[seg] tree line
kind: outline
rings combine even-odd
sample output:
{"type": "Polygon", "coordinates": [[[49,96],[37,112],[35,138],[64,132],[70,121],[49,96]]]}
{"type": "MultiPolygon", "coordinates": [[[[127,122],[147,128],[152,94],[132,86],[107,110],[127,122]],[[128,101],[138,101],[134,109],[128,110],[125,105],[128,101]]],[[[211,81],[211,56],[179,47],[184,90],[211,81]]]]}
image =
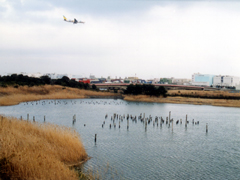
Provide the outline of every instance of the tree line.
{"type": "Polygon", "coordinates": [[[124,94],[139,95],[147,95],[159,97],[161,95],[165,97],[166,97],[167,90],[162,86],[160,86],[157,88],[153,85],[148,85],[142,84],[144,85],[135,84],[137,85],[130,84],[124,92],[124,94]]]}
{"type": "MultiPolygon", "coordinates": [[[[75,88],[83,89],[87,89],[98,90],[98,89],[94,83],[91,87],[88,83],[79,82],[70,79],[66,76],[64,76],[60,79],[52,79],[48,76],[41,76],[40,78],[25,76],[27,75],[17,74],[11,74],[13,75],[4,76],[0,76],[0,86],[2,87],[13,86],[16,88],[19,86],[26,86],[33,87],[31,86],[50,85],[58,85],[75,88]]],[[[155,86],[151,85],[144,85],[146,84],[141,85],[135,84],[137,85],[129,84],[123,94],[142,95],[159,96],[161,95],[165,97],[167,92],[165,88],[161,86],[157,88],[155,86]]]]}
{"type": "MultiPolygon", "coordinates": [[[[17,88],[19,86],[27,86],[31,87],[31,86],[50,85],[58,85],[76,88],[83,89],[90,89],[90,88],[89,84],[81,82],[78,82],[74,80],[70,80],[67,76],[64,76],[60,79],[51,79],[50,77],[46,76],[41,76],[40,78],[25,76],[27,75],[18,74],[20,75],[14,74],[7,76],[0,76],[0,86],[2,87],[13,86],[17,88]]],[[[94,85],[93,87],[95,87],[94,85]]]]}

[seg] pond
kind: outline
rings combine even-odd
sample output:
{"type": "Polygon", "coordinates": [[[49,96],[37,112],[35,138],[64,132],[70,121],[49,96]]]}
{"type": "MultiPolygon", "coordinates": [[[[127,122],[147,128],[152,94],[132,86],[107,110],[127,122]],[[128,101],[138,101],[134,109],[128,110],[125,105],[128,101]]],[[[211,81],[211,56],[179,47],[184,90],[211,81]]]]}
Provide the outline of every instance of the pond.
{"type": "Polygon", "coordinates": [[[28,114],[31,121],[35,115],[35,120],[43,123],[45,115],[47,122],[58,124],[74,128],[78,131],[89,156],[93,157],[83,166],[87,169],[91,169],[103,173],[104,179],[239,179],[240,175],[240,108],[219,107],[203,105],[191,105],[160,103],[128,102],[123,100],[103,99],[75,99],[73,100],[45,100],[23,103],[13,106],[8,106],[0,107],[0,114],[26,119],[28,114]],[[142,123],[138,116],[145,116],[145,119],[152,117],[146,128],[144,121],[142,123]],[[166,117],[169,117],[169,111],[174,122],[170,124],[166,124],[166,117]],[[164,118],[164,124],[160,124],[160,117],[164,118]],[[186,115],[189,122],[185,128],[185,123],[186,115]],[[76,121],[73,125],[73,116],[76,115],[76,121]],[[176,124],[176,121],[182,119],[182,123],[176,124]],[[119,117],[113,121],[114,114],[119,117]],[[127,118],[129,114],[129,128],[127,128],[128,123],[127,118]],[[97,139],[95,143],[94,139],[97,133],[97,139]],[[208,132],[206,132],[206,124],[208,127],[208,132]],[[200,124],[195,124],[198,120],[200,124]],[[109,116],[105,119],[106,114],[109,116]]]}

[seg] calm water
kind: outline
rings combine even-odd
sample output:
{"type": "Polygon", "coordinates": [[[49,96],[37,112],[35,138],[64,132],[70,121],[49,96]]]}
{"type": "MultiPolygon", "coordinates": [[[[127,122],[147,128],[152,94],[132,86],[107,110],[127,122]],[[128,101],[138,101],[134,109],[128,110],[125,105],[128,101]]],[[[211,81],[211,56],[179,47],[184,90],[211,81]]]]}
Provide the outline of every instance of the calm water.
{"type": "Polygon", "coordinates": [[[75,128],[80,134],[88,155],[92,157],[85,165],[85,167],[103,172],[105,170],[104,179],[240,179],[240,108],[232,108],[208,106],[170,104],[126,102],[122,100],[100,99],[85,99],[83,100],[64,100],[56,101],[50,100],[24,103],[14,106],[0,107],[0,114],[18,117],[22,116],[26,120],[28,112],[31,120],[35,116],[36,121],[43,122],[44,114],[46,117],[46,121],[75,128]],[[127,130],[127,121],[125,118],[121,124],[121,128],[118,127],[119,120],[115,121],[117,126],[110,129],[111,117],[115,113],[126,116],[128,114],[135,116],[145,113],[145,117],[152,116],[154,121],[155,116],[166,118],[169,114],[171,110],[171,116],[174,120],[173,129],[166,124],[153,126],[153,121],[149,124],[146,131],[143,123],[139,120],[136,122],[129,121],[129,130],[127,130]],[[185,129],[185,121],[186,113],[190,122],[185,129]],[[176,119],[183,119],[183,124],[176,125],[176,119]],[[76,123],[72,125],[73,114],[76,114],[76,123]],[[192,124],[192,119],[200,122],[199,125],[192,124]],[[97,143],[94,142],[94,137],[97,133],[97,143]],[[206,123],[208,123],[208,133],[206,133],[206,123]],[[103,121],[105,121],[105,126],[102,128],[103,121]],[[108,114],[108,118],[104,119],[106,114],[108,114]]]}

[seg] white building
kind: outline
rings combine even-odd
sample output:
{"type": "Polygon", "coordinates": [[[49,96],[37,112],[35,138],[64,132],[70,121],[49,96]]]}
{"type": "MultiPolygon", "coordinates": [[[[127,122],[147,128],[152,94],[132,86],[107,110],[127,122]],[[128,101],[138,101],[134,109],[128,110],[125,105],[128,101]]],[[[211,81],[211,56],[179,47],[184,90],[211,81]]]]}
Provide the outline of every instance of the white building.
{"type": "Polygon", "coordinates": [[[229,76],[225,76],[223,79],[223,86],[227,86],[234,87],[238,85],[239,85],[240,81],[240,78],[239,77],[229,76]]]}
{"type": "Polygon", "coordinates": [[[240,79],[239,77],[231,76],[227,76],[229,75],[224,76],[218,75],[219,76],[215,76],[213,79],[213,86],[220,86],[231,87],[235,87],[240,84],[240,79]]]}
{"type": "Polygon", "coordinates": [[[50,77],[52,79],[60,79],[65,76],[67,76],[70,80],[72,77],[72,75],[68,74],[61,74],[51,73],[47,73],[49,74],[44,74],[50,77]]]}
{"type": "Polygon", "coordinates": [[[41,78],[39,77],[44,76],[39,72],[35,73],[31,73],[27,75],[30,77],[41,78]]]}

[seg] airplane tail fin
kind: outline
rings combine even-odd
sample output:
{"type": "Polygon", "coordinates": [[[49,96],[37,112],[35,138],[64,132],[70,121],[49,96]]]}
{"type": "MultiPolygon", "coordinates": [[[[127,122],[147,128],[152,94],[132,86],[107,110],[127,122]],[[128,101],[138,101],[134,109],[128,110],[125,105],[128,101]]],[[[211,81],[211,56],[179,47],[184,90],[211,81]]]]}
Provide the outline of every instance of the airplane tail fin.
{"type": "Polygon", "coordinates": [[[63,15],[64,21],[67,21],[67,18],[64,16],[63,15]]]}

